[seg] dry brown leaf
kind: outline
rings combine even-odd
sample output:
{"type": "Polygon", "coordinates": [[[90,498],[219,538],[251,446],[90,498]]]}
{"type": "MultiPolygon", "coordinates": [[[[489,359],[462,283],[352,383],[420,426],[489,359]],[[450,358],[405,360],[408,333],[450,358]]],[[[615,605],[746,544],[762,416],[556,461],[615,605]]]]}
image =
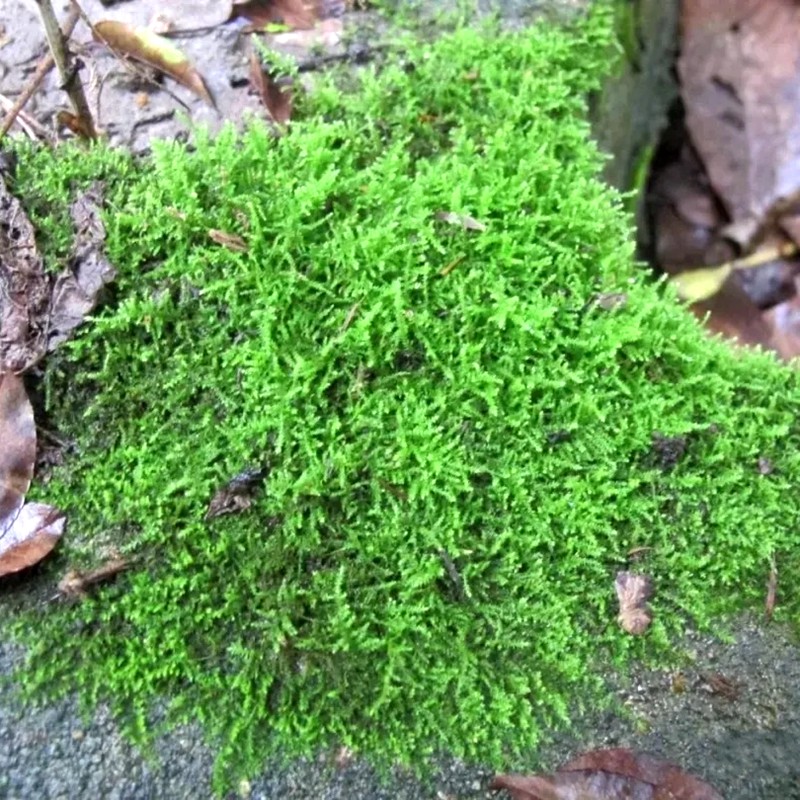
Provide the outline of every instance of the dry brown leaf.
{"type": "Polygon", "coordinates": [[[649,784],[656,788],[656,792],[653,796],[655,800],[723,800],[722,796],[709,784],[684,771],[676,765],[662,760],[648,754],[640,753],[624,748],[611,748],[591,751],[582,754],[560,768],[558,772],[601,770],[649,784]]]}
{"type": "Polygon", "coordinates": [[[95,24],[93,31],[95,38],[104,43],[117,54],[129,57],[154,68],[168,75],[192,91],[211,106],[216,109],[215,103],[202,76],[183,53],[170,41],[146,28],[132,26],[120,21],[104,20],[95,24]]]}
{"type": "Polygon", "coordinates": [[[505,789],[516,800],[669,800],[667,795],[658,793],[657,787],[645,782],[597,770],[585,770],[532,776],[512,775],[502,775],[495,778],[489,788],[494,790],[505,789]]]}
{"type": "Polygon", "coordinates": [[[770,348],[772,339],[772,329],[758,308],[743,290],[735,275],[731,275],[722,286],[719,292],[706,300],[692,304],[691,310],[700,320],[704,321],[710,331],[736,340],[738,345],[753,346],[759,345],[770,348]]]}
{"type": "Polygon", "coordinates": [[[36,433],[33,410],[21,377],[11,373],[0,374],[0,549],[2,545],[2,537],[10,530],[22,507],[33,476],[36,452],[36,433]]]}
{"type": "Polygon", "coordinates": [[[263,105],[274,122],[279,125],[284,125],[290,120],[293,106],[293,91],[291,78],[283,78],[276,80],[267,69],[265,69],[258,55],[252,51],[250,58],[249,80],[252,88],[259,96],[263,105]]]}
{"type": "Polygon", "coordinates": [[[0,371],[21,372],[37,361],[43,353],[43,330],[45,325],[50,292],[41,257],[36,246],[34,229],[20,203],[8,190],[4,180],[0,176],[0,371]]]}
{"type": "Polygon", "coordinates": [[[235,252],[245,252],[248,248],[246,241],[240,236],[216,229],[209,229],[208,234],[213,241],[235,252]]]}
{"type": "Polygon", "coordinates": [[[37,563],[51,551],[60,538],[64,530],[65,520],[63,512],[48,505],[37,503],[24,504],[10,526],[0,537],[0,577],[17,572],[37,563]]]}
{"type": "Polygon", "coordinates": [[[652,620],[652,616],[646,601],[652,596],[652,581],[650,577],[643,575],[624,571],[617,574],[615,582],[615,587],[620,607],[618,622],[626,632],[635,635],[641,635],[646,631],[652,620]]]}
{"type": "Polygon", "coordinates": [[[240,513],[248,509],[252,505],[255,495],[267,476],[268,468],[250,468],[238,474],[215,493],[209,504],[205,517],[208,520],[227,514],[240,513]]]}
{"type": "Polygon", "coordinates": [[[104,254],[105,230],[100,211],[103,200],[103,186],[96,183],[71,204],[70,213],[75,229],[75,235],[70,265],[58,275],[53,286],[47,332],[47,352],[51,351],[68,338],[94,308],[104,287],[116,277],[116,271],[104,254]]]}
{"type": "Polygon", "coordinates": [[[73,113],[65,110],[59,110],[56,115],[56,122],[67,129],[80,138],[88,140],[97,138],[97,135],[90,125],[90,122],[79,117],[73,113]]]}
{"type": "Polygon", "coordinates": [[[787,361],[800,356],[800,295],[795,294],[792,298],[774,306],[763,313],[763,319],[772,332],[768,340],[768,346],[775,350],[783,359],[787,361]]]}
{"type": "Polygon", "coordinates": [[[768,214],[800,191],[800,35],[800,5],[789,0],[684,0],[682,7],[682,46],[678,66],[688,129],[713,186],[727,210],[734,226],[727,234],[749,239],[768,214]]]}
{"type": "Polygon", "coordinates": [[[113,558],[95,570],[85,572],[77,570],[69,570],[58,583],[58,591],[65,597],[73,599],[86,597],[90,587],[110,579],[130,566],[129,562],[121,558],[113,558]]]}

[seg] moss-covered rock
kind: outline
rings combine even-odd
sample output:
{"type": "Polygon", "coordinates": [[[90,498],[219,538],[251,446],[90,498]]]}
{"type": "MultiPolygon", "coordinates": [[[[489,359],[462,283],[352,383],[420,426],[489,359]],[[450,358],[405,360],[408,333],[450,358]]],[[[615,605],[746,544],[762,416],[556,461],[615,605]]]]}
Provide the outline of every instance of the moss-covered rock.
{"type": "MultiPolygon", "coordinates": [[[[49,411],[62,436],[78,440],[78,452],[41,493],[69,512],[72,555],[89,559],[113,543],[136,558],[136,568],[88,602],[23,619],[16,627],[32,648],[23,676],[30,687],[107,699],[141,734],[153,698],[168,698],[176,719],[200,719],[220,744],[220,775],[253,768],[269,752],[298,753],[338,741],[378,758],[414,761],[439,748],[499,766],[535,743],[545,727],[566,718],[571,701],[599,697],[595,669],[603,661],[664,652],[687,618],[706,625],[726,610],[761,603],[770,556],[776,552],[785,571],[797,557],[798,380],[766,355],[735,352],[705,337],[695,321],[633,264],[628,223],[616,194],[596,179],[603,160],[588,139],[583,98],[606,65],[608,18],[600,14],[568,31],[544,27],[518,33],[460,31],[432,45],[407,44],[403,58],[362,74],[358,91],[342,95],[331,83],[305,102],[305,118],[278,139],[259,126],[187,148],[163,143],[144,166],[106,152],[25,155],[17,189],[28,198],[64,199],[71,181],[116,172],[108,215],[110,254],[120,271],[118,297],[52,362],[46,385],[49,411]],[[639,567],[656,581],[655,624],[643,641],[617,630],[613,578],[633,547],[646,554],[639,567]],[[213,491],[243,468],[268,468],[264,490],[247,512],[208,521],[203,518],[213,491]],[[241,235],[248,251],[235,253],[209,239],[209,228],[241,235]],[[485,231],[448,223],[439,212],[470,215],[485,231]],[[759,475],[758,457],[770,458],[775,471],[759,475]],[[597,302],[611,292],[624,294],[620,303],[597,302]]],[[[797,608],[797,589],[787,581],[781,614],[797,608]]]]}

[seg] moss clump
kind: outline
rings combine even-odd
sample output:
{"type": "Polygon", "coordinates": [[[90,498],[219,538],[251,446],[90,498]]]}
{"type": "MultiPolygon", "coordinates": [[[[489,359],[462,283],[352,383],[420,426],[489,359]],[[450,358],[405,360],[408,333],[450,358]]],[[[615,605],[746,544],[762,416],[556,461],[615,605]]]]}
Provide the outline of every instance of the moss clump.
{"type": "MultiPolygon", "coordinates": [[[[58,694],[78,688],[86,700],[106,699],[141,733],[154,697],[172,700],[171,719],[200,719],[220,745],[220,775],[255,769],[270,752],[299,753],[338,741],[378,758],[413,761],[441,748],[498,766],[532,745],[592,683],[598,661],[658,650],[689,616],[703,625],[725,610],[761,602],[769,555],[797,553],[799,381],[762,354],[736,354],[704,337],[693,319],[636,273],[619,198],[595,178],[602,160],[588,139],[582,98],[604,68],[607,22],[600,14],[570,31],[543,27],[519,33],[462,30],[430,46],[409,45],[403,60],[362,74],[359,92],[343,95],[328,84],[309,101],[308,117],[277,140],[260,127],[199,142],[194,152],[166,144],[115,190],[109,220],[111,256],[120,269],[119,296],[66,350],[50,378],[48,400],[63,435],[77,438],[80,452],[46,489],[47,498],[69,511],[71,540],[95,549],[112,538],[137,555],[139,567],[94,599],[17,625],[31,647],[25,682],[58,694]],[[616,630],[613,577],[631,547],[652,547],[645,567],[657,584],[656,625],[643,643],[616,630]],[[203,515],[214,489],[247,466],[270,466],[266,489],[246,514],[206,522],[203,515]],[[208,239],[211,227],[242,235],[248,252],[233,253],[208,239]],[[482,233],[438,221],[439,210],[467,214],[487,225],[482,233]],[[597,292],[627,291],[625,306],[609,311],[591,302],[597,292]],[[772,458],[774,474],[758,475],[758,456],[772,458]]],[[[37,189],[45,155],[25,158],[19,186],[37,189]]],[[[797,608],[797,590],[788,582],[783,609],[797,608]]]]}

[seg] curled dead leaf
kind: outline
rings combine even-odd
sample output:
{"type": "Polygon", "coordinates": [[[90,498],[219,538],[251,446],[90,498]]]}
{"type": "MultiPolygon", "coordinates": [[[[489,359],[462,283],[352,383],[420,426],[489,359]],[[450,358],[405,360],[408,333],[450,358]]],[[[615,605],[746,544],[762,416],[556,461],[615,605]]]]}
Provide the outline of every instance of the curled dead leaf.
{"type": "Polygon", "coordinates": [[[96,183],[75,200],[69,208],[75,231],[71,260],[67,268],[56,277],[52,290],[47,338],[47,351],[51,351],[68,338],[96,306],[101,293],[105,286],[115,279],[116,271],[105,255],[105,229],[101,214],[103,199],[103,186],[96,183]]]}
{"type": "Polygon", "coordinates": [[[129,562],[121,558],[113,558],[95,570],[85,572],[77,570],[69,570],[58,583],[58,590],[64,597],[73,599],[86,597],[90,587],[110,579],[130,566],[129,562]]]}
{"type": "Polygon", "coordinates": [[[210,502],[205,515],[206,521],[227,514],[241,513],[252,506],[255,494],[263,483],[269,472],[268,468],[261,467],[247,469],[238,474],[216,492],[210,502]]]}
{"type": "Polygon", "coordinates": [[[167,39],[146,28],[132,26],[116,20],[103,20],[93,25],[93,33],[96,39],[107,45],[115,53],[135,59],[168,75],[195,93],[212,107],[217,108],[214,100],[202,76],[180,49],[167,39]]]}
{"type": "Polygon", "coordinates": [[[252,88],[259,96],[263,105],[274,122],[279,125],[284,125],[290,120],[293,106],[293,91],[291,79],[287,78],[275,79],[267,68],[265,69],[258,55],[252,51],[250,58],[249,82],[252,88]]]}
{"type": "Polygon", "coordinates": [[[215,229],[210,229],[208,232],[209,237],[215,242],[235,252],[247,252],[248,246],[244,239],[238,235],[215,229]]]}
{"type": "Polygon", "coordinates": [[[620,607],[618,621],[621,627],[628,633],[635,635],[641,635],[646,631],[652,620],[652,615],[646,601],[652,596],[653,587],[651,578],[644,575],[624,571],[616,574],[615,587],[620,607]]]}
{"type": "Polygon", "coordinates": [[[65,519],[63,512],[51,506],[38,503],[28,503],[22,506],[10,527],[0,536],[0,577],[17,572],[37,563],[51,551],[63,534],[65,519]]]}
{"type": "Polygon", "coordinates": [[[526,775],[498,775],[490,785],[490,789],[506,789],[514,800],[623,800],[722,800],[721,795],[709,784],[682,770],[675,765],[648,755],[621,748],[585,752],[552,774],[526,775]]]}
{"type": "Polygon", "coordinates": [[[36,453],[36,433],[33,410],[21,377],[11,373],[0,374],[0,460],[0,550],[5,535],[12,527],[22,507],[33,476],[36,453]]]}

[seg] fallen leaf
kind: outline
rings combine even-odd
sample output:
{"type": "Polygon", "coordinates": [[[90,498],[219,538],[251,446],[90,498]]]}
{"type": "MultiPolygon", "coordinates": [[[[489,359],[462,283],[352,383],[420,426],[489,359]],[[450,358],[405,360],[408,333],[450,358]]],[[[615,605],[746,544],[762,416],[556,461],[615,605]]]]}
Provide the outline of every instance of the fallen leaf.
{"type": "Polygon", "coordinates": [[[47,335],[47,351],[51,351],[68,338],[94,308],[104,287],[116,277],[116,271],[104,254],[105,230],[100,211],[103,200],[103,186],[96,183],[76,199],[70,207],[70,213],[75,229],[72,253],[69,266],[58,275],[53,286],[47,335]]]}
{"type": "Polygon", "coordinates": [[[252,52],[250,58],[250,66],[249,77],[250,85],[260,98],[263,105],[274,122],[280,125],[284,125],[290,120],[293,106],[293,91],[291,79],[287,78],[275,79],[267,68],[265,69],[257,53],[252,52]]]}
{"type": "Polygon", "coordinates": [[[0,550],[3,538],[13,525],[22,507],[33,476],[36,453],[36,433],[33,410],[21,378],[13,373],[0,374],[0,470],[0,550]]]}
{"type": "Polygon", "coordinates": [[[237,475],[224,486],[216,492],[210,502],[204,518],[208,520],[224,515],[238,513],[246,510],[252,505],[255,494],[263,483],[269,472],[268,468],[261,467],[247,469],[237,475]]]}
{"type": "Polygon", "coordinates": [[[35,243],[35,231],[19,201],[8,190],[4,181],[0,176],[0,371],[21,372],[39,359],[43,352],[43,334],[49,301],[50,291],[42,260],[35,243]]]}
{"type": "Polygon", "coordinates": [[[58,591],[65,597],[73,599],[86,597],[90,587],[110,579],[130,566],[129,562],[121,558],[115,558],[108,561],[97,569],[86,572],[75,570],[69,570],[58,583],[58,591]]]}
{"type": "Polygon", "coordinates": [[[460,214],[450,211],[440,211],[435,214],[436,219],[447,223],[453,225],[461,227],[466,230],[481,231],[486,231],[486,225],[467,214],[460,214]]]}
{"type": "Polygon", "coordinates": [[[697,302],[705,300],[718,293],[729,276],[735,271],[751,270],[787,258],[796,256],[798,251],[795,242],[783,242],[777,245],[762,248],[747,256],[720,265],[687,270],[674,275],[670,280],[676,287],[681,298],[689,302],[697,302]]]}
{"type": "Polygon", "coordinates": [[[774,306],[763,313],[764,322],[771,328],[771,335],[767,344],[787,361],[800,356],[800,295],[795,294],[792,298],[774,306]]]}
{"type": "Polygon", "coordinates": [[[679,297],[688,302],[699,302],[707,299],[718,293],[733,270],[733,266],[729,263],[718,266],[694,269],[681,272],[673,276],[669,281],[676,287],[679,297]]]}
{"type": "Polygon", "coordinates": [[[727,210],[735,229],[727,233],[746,241],[754,235],[767,215],[800,191],[800,36],[800,5],[786,0],[684,0],[682,7],[682,43],[678,66],[688,131],[705,167],[711,183],[727,210]]]}
{"type": "Polygon", "coordinates": [[[493,790],[505,789],[516,800],[667,800],[667,795],[657,794],[657,787],[645,782],[597,770],[584,770],[532,776],[512,775],[502,775],[495,778],[488,787],[493,790]]]}
{"type": "Polygon", "coordinates": [[[692,304],[691,309],[694,315],[706,324],[710,331],[734,339],[738,345],[753,346],[760,345],[770,349],[773,334],[772,329],[758,308],[744,291],[735,275],[731,275],[719,292],[706,300],[692,304]]]}
{"type": "Polygon", "coordinates": [[[652,596],[652,581],[648,576],[624,571],[617,574],[615,582],[615,587],[620,607],[618,622],[626,632],[635,635],[641,635],[646,631],[652,620],[652,616],[646,601],[652,596]]]}
{"type": "Polygon", "coordinates": [[[247,252],[248,246],[243,238],[235,234],[228,233],[224,231],[211,228],[208,232],[209,237],[215,242],[235,252],[247,252]]]}
{"type": "Polygon", "coordinates": [[[63,512],[48,505],[37,503],[28,503],[22,506],[9,529],[0,535],[0,577],[17,572],[37,563],[50,552],[63,534],[65,519],[63,512]]]}
{"type": "Polygon", "coordinates": [[[96,134],[91,128],[89,121],[83,119],[71,112],[64,110],[59,110],[56,115],[56,123],[65,127],[78,137],[87,140],[96,138],[96,134]]]}
{"type": "Polygon", "coordinates": [[[212,107],[217,108],[202,76],[183,53],[170,41],[146,28],[132,26],[116,20],[103,20],[93,25],[93,32],[96,39],[106,44],[110,49],[118,54],[132,58],[165,73],[195,93],[212,107]]]}
{"type": "Polygon", "coordinates": [[[657,791],[653,796],[655,800],[723,800],[721,795],[711,785],[684,771],[676,765],[645,753],[640,753],[624,748],[610,748],[585,752],[561,767],[558,771],[589,770],[600,770],[644,782],[655,787],[657,791]]]}
{"type": "Polygon", "coordinates": [[[719,672],[713,673],[704,673],[700,675],[704,682],[704,687],[710,694],[722,697],[729,701],[734,701],[738,699],[741,693],[739,684],[719,672]]]}

